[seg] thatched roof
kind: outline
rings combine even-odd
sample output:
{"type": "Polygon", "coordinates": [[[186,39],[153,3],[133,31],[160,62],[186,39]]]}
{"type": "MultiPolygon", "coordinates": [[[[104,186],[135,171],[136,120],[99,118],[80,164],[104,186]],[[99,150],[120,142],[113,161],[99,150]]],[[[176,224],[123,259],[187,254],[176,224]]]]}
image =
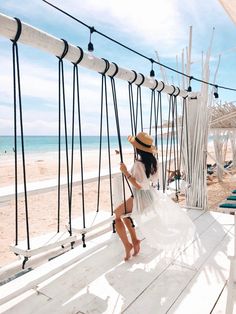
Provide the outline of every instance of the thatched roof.
{"type": "Polygon", "coordinates": [[[236,102],[229,102],[231,103],[226,103],[222,105],[218,104],[210,108],[211,112],[210,114],[211,118],[210,125],[211,128],[217,128],[230,129],[235,128],[236,130],[236,102]]]}

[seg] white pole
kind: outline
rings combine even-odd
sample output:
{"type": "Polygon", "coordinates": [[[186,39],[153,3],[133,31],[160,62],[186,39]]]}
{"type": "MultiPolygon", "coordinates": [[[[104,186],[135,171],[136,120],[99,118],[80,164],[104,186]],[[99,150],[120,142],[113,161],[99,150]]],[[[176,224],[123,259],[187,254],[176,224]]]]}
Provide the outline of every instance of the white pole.
{"type": "MultiPolygon", "coordinates": [[[[47,52],[56,56],[61,56],[64,50],[64,42],[60,39],[33,27],[25,23],[22,23],[22,30],[21,35],[18,41],[21,43],[43,50],[47,52]]],[[[9,39],[14,39],[17,31],[17,23],[15,19],[0,13],[0,35],[9,39]]],[[[104,60],[101,59],[94,56],[92,58],[89,54],[84,52],[83,58],[80,64],[81,66],[95,71],[100,72],[104,71],[106,65],[104,60]]],[[[127,81],[134,81],[135,75],[133,71],[125,69],[118,67],[118,72],[115,77],[127,81]]],[[[81,53],[79,49],[75,46],[69,44],[69,48],[68,52],[65,57],[65,59],[72,62],[76,62],[79,58],[81,53]]],[[[154,88],[156,85],[155,80],[146,77],[142,85],[149,88],[154,88]]],[[[173,86],[165,85],[163,91],[169,94],[173,93],[175,91],[176,96],[178,93],[178,89],[174,89],[173,86]]],[[[110,63],[110,67],[106,74],[111,75],[115,73],[116,69],[114,64],[110,63]]],[[[142,75],[138,74],[135,83],[139,85],[142,81],[142,75]]],[[[179,95],[185,97],[186,97],[188,93],[182,89],[179,95]]],[[[160,91],[163,87],[163,84],[160,82],[156,89],[160,91]]]]}

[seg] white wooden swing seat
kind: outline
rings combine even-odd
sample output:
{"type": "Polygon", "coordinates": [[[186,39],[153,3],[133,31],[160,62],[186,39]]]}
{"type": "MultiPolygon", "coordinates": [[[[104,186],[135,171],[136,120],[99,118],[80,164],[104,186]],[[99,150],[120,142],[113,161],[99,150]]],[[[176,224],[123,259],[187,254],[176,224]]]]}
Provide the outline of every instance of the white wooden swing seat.
{"type": "MultiPolygon", "coordinates": [[[[107,225],[112,225],[112,223],[115,219],[115,214],[111,215],[112,214],[108,211],[100,211],[95,213],[95,214],[91,212],[91,213],[86,214],[86,228],[81,227],[79,227],[83,225],[83,222],[82,217],[72,220],[72,232],[74,233],[81,234],[85,234],[101,227],[103,227],[107,225]]],[[[131,217],[131,213],[126,213],[128,214],[122,215],[122,218],[126,218],[131,217]]],[[[67,228],[68,230],[68,225],[67,228]]]]}
{"type": "Polygon", "coordinates": [[[10,246],[10,250],[16,254],[21,255],[28,258],[35,255],[39,254],[57,247],[66,245],[67,244],[75,242],[77,238],[75,235],[70,236],[70,235],[67,230],[63,232],[55,233],[48,233],[44,235],[30,239],[30,249],[27,248],[27,240],[21,241],[17,244],[19,245],[12,245],[10,246]]]}
{"type": "MultiPolygon", "coordinates": [[[[62,247],[67,244],[81,240],[76,236],[79,234],[85,234],[108,224],[110,224],[111,227],[116,215],[111,215],[110,211],[98,211],[100,212],[86,214],[86,228],[83,228],[83,221],[82,217],[76,219],[72,221],[72,235],[68,234],[69,226],[66,226],[66,230],[62,232],[56,233],[55,232],[32,238],[30,238],[30,249],[28,249],[27,240],[20,241],[17,245],[11,245],[10,250],[16,254],[23,256],[26,258],[40,254],[55,248],[62,247]]],[[[33,182],[27,184],[27,194],[34,194],[46,192],[57,189],[57,179],[52,180],[48,180],[33,182]]],[[[15,192],[13,184],[12,186],[0,188],[0,202],[12,199],[15,192]]],[[[88,172],[84,179],[84,184],[86,184],[97,181],[97,172],[88,172]]],[[[79,175],[74,175],[73,185],[81,185],[81,180],[79,175]]],[[[109,179],[109,175],[108,171],[102,171],[100,176],[101,180],[109,179]]],[[[23,185],[18,186],[18,196],[23,195],[24,191],[23,185]]],[[[65,177],[61,179],[61,188],[67,187],[67,182],[65,177]]],[[[117,169],[113,169],[112,174],[112,178],[121,173],[117,169]]],[[[127,218],[131,215],[129,214],[122,216],[127,218]]]]}

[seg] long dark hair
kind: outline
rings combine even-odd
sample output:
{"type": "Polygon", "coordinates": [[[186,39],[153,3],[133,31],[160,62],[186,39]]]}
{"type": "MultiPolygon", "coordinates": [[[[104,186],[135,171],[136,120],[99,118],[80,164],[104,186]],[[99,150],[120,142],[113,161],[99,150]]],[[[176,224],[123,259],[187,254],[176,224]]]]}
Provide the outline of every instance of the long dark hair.
{"type": "Polygon", "coordinates": [[[153,154],[148,152],[142,151],[138,149],[136,149],[137,154],[141,157],[140,161],[145,165],[145,172],[148,179],[150,176],[150,174],[154,175],[157,171],[157,161],[153,154]]]}

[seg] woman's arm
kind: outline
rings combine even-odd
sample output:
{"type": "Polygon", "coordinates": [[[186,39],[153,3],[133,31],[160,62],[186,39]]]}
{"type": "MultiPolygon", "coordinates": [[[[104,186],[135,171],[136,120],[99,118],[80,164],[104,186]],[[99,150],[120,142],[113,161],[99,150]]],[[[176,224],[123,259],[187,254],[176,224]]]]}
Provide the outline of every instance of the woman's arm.
{"type": "Polygon", "coordinates": [[[143,187],[136,181],[135,177],[134,177],[129,173],[125,164],[124,163],[120,163],[120,169],[121,171],[126,177],[129,181],[135,188],[139,190],[140,189],[143,187]]]}

